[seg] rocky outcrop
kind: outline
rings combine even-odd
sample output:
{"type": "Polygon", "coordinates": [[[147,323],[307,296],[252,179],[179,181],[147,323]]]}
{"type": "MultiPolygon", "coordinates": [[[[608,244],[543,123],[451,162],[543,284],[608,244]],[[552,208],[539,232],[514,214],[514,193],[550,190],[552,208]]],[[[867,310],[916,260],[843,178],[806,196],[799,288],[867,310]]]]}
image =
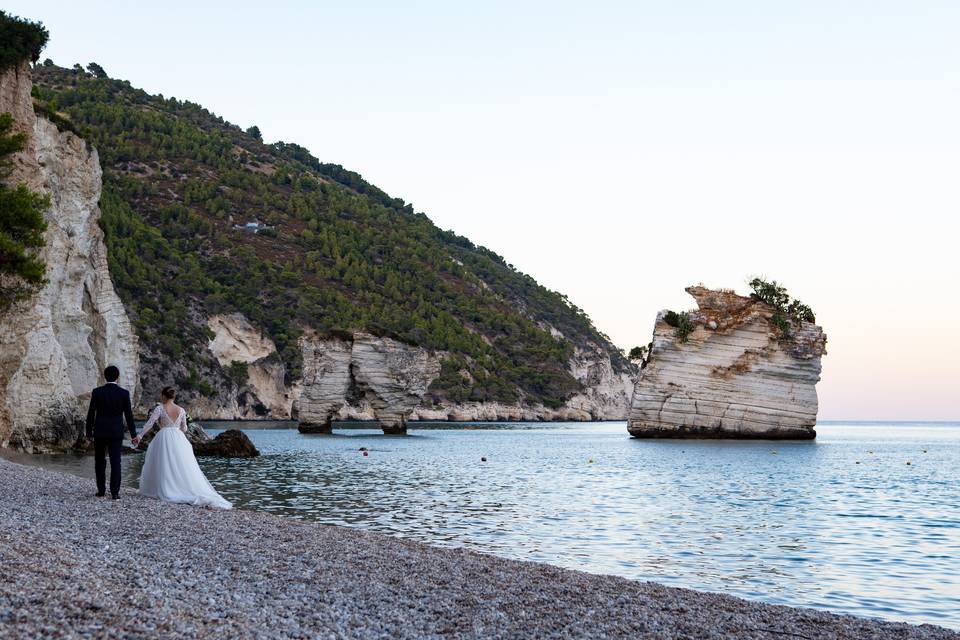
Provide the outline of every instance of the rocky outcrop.
{"type": "Polygon", "coordinates": [[[226,371],[236,364],[245,365],[245,379],[236,381],[237,386],[225,399],[221,399],[221,406],[211,406],[202,402],[195,410],[202,411],[204,416],[231,419],[235,417],[244,418],[257,418],[290,419],[294,396],[285,379],[286,370],[277,353],[276,347],[272,340],[256,329],[243,314],[236,313],[228,315],[215,315],[206,322],[213,335],[207,347],[226,371]]]}
{"type": "Polygon", "coordinates": [[[300,338],[303,376],[302,388],[295,404],[294,414],[299,421],[299,431],[306,433],[330,433],[332,429],[331,421],[348,401],[347,396],[351,386],[352,338],[323,338],[314,333],[308,333],[300,338]]]}
{"type": "Polygon", "coordinates": [[[82,431],[82,423],[90,390],[99,384],[102,368],[112,363],[121,369],[121,383],[137,395],[139,390],[137,338],[109,276],[102,232],[98,226],[101,171],[96,150],[72,133],[59,131],[53,123],[34,114],[30,97],[30,67],[25,63],[0,73],[0,112],[12,112],[18,129],[27,135],[25,150],[17,156],[10,182],[26,182],[31,189],[50,194],[51,206],[45,214],[47,227],[42,257],[47,266],[47,282],[35,296],[12,307],[0,317],[0,444],[37,452],[63,450],[73,445],[82,431]]]}
{"type": "Polygon", "coordinates": [[[440,361],[437,355],[425,349],[408,345],[389,338],[359,332],[347,337],[322,338],[310,333],[301,338],[301,350],[303,358],[303,387],[296,405],[296,413],[300,422],[300,430],[307,433],[330,432],[332,419],[347,405],[367,406],[385,433],[394,434],[405,433],[407,420],[415,407],[419,405],[431,382],[440,374],[440,361]]]}
{"type": "Polygon", "coordinates": [[[752,297],[740,296],[730,291],[691,287],[686,290],[696,299],[699,309],[688,314],[694,328],[685,342],[678,337],[676,329],[667,323],[665,311],[659,314],[655,324],[652,348],[633,393],[628,424],[628,432],[635,437],[657,438],[662,437],[792,439],[814,439],[818,404],[815,386],[821,374],[821,356],[825,354],[826,338],[820,326],[807,322],[794,322],[787,338],[771,322],[774,308],[752,297]]]}
{"type": "Polygon", "coordinates": [[[234,458],[245,457],[255,457],[261,454],[242,430],[230,429],[219,434],[214,438],[204,442],[192,443],[195,456],[210,456],[234,458]]]}
{"type": "Polygon", "coordinates": [[[616,371],[609,356],[596,345],[591,345],[593,349],[576,348],[569,365],[572,375],[583,385],[583,390],[565,402],[568,408],[579,410],[587,416],[586,420],[623,420],[628,412],[630,400],[635,382],[635,376],[629,371],[616,371]]]}
{"type": "MultiPolygon", "coordinates": [[[[515,403],[491,402],[464,402],[453,404],[421,405],[412,411],[410,420],[453,421],[587,421],[622,420],[626,418],[635,380],[634,374],[629,371],[617,371],[609,355],[597,345],[589,344],[584,347],[576,347],[568,366],[572,375],[582,386],[582,390],[568,398],[562,406],[554,408],[522,399],[515,403]]],[[[563,335],[554,329],[550,328],[555,337],[563,335]]]]}
{"type": "Polygon", "coordinates": [[[332,420],[378,421],[387,431],[402,433],[408,421],[577,421],[626,419],[635,378],[632,372],[618,370],[600,345],[576,347],[568,367],[583,388],[559,407],[548,407],[522,399],[512,404],[497,402],[433,402],[426,390],[440,372],[439,363],[447,354],[407,345],[396,340],[360,332],[322,335],[307,329],[301,338],[302,376],[291,384],[286,383],[286,372],[272,341],[240,314],[211,316],[206,322],[213,335],[207,347],[225,371],[237,362],[247,365],[248,378],[244,384],[215,387],[214,392],[191,402],[192,411],[201,417],[218,419],[247,418],[298,419],[302,433],[330,433],[332,420]]]}

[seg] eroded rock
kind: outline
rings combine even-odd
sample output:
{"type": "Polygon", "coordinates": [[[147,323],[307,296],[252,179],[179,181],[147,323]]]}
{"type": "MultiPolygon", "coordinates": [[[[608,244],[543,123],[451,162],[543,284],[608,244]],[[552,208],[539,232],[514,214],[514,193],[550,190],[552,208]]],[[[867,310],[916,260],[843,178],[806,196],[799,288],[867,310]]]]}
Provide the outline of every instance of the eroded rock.
{"type": "Polygon", "coordinates": [[[825,354],[826,337],[820,326],[807,322],[795,322],[789,338],[785,338],[770,322],[774,309],[761,301],[724,290],[691,287],[686,290],[696,299],[699,309],[689,314],[695,328],[684,343],[666,322],[664,311],[658,315],[653,336],[653,347],[634,390],[628,424],[628,432],[635,437],[656,438],[719,438],[814,439],[818,404],[815,385],[820,380],[821,356],[825,354]]]}
{"type": "Polygon", "coordinates": [[[406,419],[421,402],[431,382],[440,374],[440,363],[437,355],[423,348],[410,346],[392,339],[359,332],[350,336],[322,337],[312,334],[304,335],[300,341],[303,360],[303,386],[296,404],[296,414],[300,423],[300,431],[306,433],[330,433],[332,420],[345,405],[369,406],[379,426],[388,434],[406,433],[406,419]]]}

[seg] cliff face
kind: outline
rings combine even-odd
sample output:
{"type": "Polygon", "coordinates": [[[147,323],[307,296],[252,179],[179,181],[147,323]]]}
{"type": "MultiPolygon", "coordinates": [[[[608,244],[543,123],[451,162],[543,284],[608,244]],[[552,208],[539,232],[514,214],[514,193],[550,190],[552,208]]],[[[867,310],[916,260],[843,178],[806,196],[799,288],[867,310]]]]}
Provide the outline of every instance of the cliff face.
{"type": "Polygon", "coordinates": [[[695,327],[685,343],[680,340],[661,312],[655,324],[652,349],[634,390],[628,422],[628,432],[635,437],[814,439],[818,404],[815,386],[821,374],[821,356],[825,354],[826,337],[820,326],[807,322],[795,323],[789,338],[783,338],[770,322],[774,309],[765,303],[727,291],[717,291],[691,286],[687,291],[696,299],[699,309],[688,314],[695,327]]]}
{"type": "MultiPolygon", "coordinates": [[[[302,360],[302,377],[285,383],[285,371],[272,341],[241,314],[212,316],[206,323],[213,335],[207,347],[224,369],[240,363],[246,365],[247,380],[224,385],[191,404],[192,414],[205,418],[245,418],[298,419],[304,432],[330,432],[330,420],[375,420],[387,433],[405,432],[406,423],[413,420],[472,421],[497,420],[613,420],[626,418],[634,381],[629,373],[618,373],[603,349],[577,349],[569,364],[571,373],[584,387],[557,409],[522,401],[511,404],[494,402],[432,403],[427,390],[439,374],[442,358],[448,355],[362,332],[325,336],[307,330],[299,340],[302,360]]],[[[153,399],[144,397],[144,410],[152,405],[153,399]]]]}
{"type": "Polygon", "coordinates": [[[44,218],[48,224],[42,256],[47,266],[47,282],[34,297],[15,306],[0,318],[0,443],[33,451],[55,451],[70,447],[81,433],[86,401],[92,388],[100,384],[100,371],[110,363],[121,368],[121,383],[136,395],[139,390],[138,341],[109,276],[102,233],[98,225],[101,171],[96,150],[72,133],[59,131],[50,121],[34,116],[30,94],[30,66],[24,63],[0,74],[0,112],[12,112],[18,129],[27,135],[25,150],[17,156],[11,182],[26,182],[33,190],[50,194],[51,205],[44,218]]]}

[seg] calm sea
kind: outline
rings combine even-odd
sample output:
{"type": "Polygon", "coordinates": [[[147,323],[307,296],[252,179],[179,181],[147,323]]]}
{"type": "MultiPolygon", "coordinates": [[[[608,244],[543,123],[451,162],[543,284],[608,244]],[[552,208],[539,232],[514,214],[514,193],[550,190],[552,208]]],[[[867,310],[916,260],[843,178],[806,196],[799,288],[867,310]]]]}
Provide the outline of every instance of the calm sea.
{"type": "MultiPolygon", "coordinates": [[[[202,459],[201,464],[214,486],[239,507],[339,525],[359,527],[440,545],[465,547],[514,558],[704,590],[728,593],[751,599],[917,623],[927,622],[960,629],[960,423],[821,422],[815,442],[644,441],[628,438],[624,423],[431,425],[412,428],[409,437],[387,437],[372,429],[344,428],[329,436],[301,436],[290,423],[205,423],[209,431],[241,426],[264,455],[252,460],[202,459]]],[[[67,457],[37,459],[46,466],[90,476],[93,462],[67,457]]],[[[135,455],[124,462],[130,483],[135,483],[142,461],[135,455]]]]}

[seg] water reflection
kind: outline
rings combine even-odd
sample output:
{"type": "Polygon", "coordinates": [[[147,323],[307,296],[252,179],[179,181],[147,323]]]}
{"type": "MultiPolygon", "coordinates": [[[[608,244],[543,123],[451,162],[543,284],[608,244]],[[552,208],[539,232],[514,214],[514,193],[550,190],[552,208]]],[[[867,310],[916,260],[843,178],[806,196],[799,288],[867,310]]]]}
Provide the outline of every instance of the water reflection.
{"type": "MultiPolygon", "coordinates": [[[[387,437],[362,425],[327,436],[304,436],[284,422],[262,430],[240,423],[264,455],[252,460],[202,459],[202,468],[219,491],[238,506],[333,524],[361,527],[442,545],[458,546],[586,570],[740,595],[770,602],[818,607],[864,615],[960,627],[960,477],[960,425],[822,425],[816,442],[788,443],[630,440],[622,424],[496,425],[450,426],[413,430],[408,438],[387,437]]],[[[92,476],[92,460],[44,459],[43,465],[92,476]]],[[[135,482],[142,464],[140,455],[124,459],[125,483],[135,482]]],[[[238,425],[206,423],[209,431],[238,425]]]]}

